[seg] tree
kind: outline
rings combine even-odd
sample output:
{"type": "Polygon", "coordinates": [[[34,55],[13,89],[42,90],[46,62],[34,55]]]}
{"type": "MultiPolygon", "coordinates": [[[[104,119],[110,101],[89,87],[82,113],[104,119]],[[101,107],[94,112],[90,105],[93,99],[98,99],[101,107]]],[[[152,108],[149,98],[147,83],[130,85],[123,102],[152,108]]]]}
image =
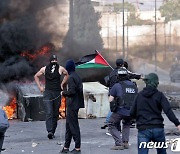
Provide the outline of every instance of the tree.
{"type": "Polygon", "coordinates": [[[167,22],[171,20],[179,20],[180,18],[180,5],[179,0],[170,0],[172,1],[168,1],[164,2],[164,5],[160,7],[160,10],[162,17],[165,17],[165,21],[167,22]]]}
{"type": "MultiPolygon", "coordinates": [[[[125,2],[124,5],[124,10],[126,10],[132,13],[135,13],[136,9],[135,9],[134,5],[131,4],[127,2],[125,2]]],[[[113,3],[115,13],[116,12],[122,12],[123,10],[123,3],[113,3]]]]}
{"type": "MultiPolygon", "coordinates": [[[[134,5],[130,3],[126,2],[124,4],[124,10],[129,12],[130,14],[128,17],[128,26],[139,25],[147,25],[151,24],[149,25],[153,24],[153,22],[149,20],[143,20],[139,18],[136,14],[136,9],[134,5]]],[[[122,12],[123,10],[123,3],[113,3],[114,11],[115,12],[122,12]]]]}
{"type": "MultiPolygon", "coordinates": [[[[72,16],[73,16],[73,19],[74,20],[70,20],[70,27],[66,37],[63,43],[63,49],[67,52],[71,52],[71,55],[74,55],[74,57],[80,56],[85,54],[94,52],[94,50],[101,50],[103,46],[102,40],[99,31],[100,33],[100,28],[98,24],[98,21],[100,17],[100,15],[99,13],[95,13],[95,11],[91,3],[91,0],[74,0],[73,14],[72,12],[71,15],[72,16]],[[73,43],[73,48],[71,48],[71,47],[73,43]]],[[[71,16],[70,19],[72,19],[72,17],[71,16]]]]}

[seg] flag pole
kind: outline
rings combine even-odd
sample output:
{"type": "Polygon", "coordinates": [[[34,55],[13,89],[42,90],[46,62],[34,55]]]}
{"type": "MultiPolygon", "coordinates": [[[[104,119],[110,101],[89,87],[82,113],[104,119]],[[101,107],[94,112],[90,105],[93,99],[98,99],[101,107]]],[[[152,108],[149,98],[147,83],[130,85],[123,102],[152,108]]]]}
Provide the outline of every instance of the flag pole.
{"type": "Polygon", "coordinates": [[[101,57],[101,59],[102,57],[104,61],[106,61],[106,62],[110,67],[113,71],[115,69],[108,63],[100,53],[98,50],[95,50],[95,52],[97,52],[101,57]]]}

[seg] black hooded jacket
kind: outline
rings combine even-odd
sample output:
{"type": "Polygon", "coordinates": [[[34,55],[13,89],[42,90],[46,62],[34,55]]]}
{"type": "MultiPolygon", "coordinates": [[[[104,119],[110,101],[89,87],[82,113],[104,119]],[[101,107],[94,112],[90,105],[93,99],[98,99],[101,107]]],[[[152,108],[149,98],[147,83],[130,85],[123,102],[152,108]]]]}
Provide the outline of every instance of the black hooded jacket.
{"type": "Polygon", "coordinates": [[[83,89],[83,85],[81,79],[77,73],[75,71],[75,65],[73,61],[72,60],[68,60],[66,64],[66,70],[67,70],[69,75],[68,82],[68,89],[63,91],[63,95],[67,97],[67,108],[71,109],[72,110],[78,110],[80,108],[84,108],[84,102],[83,89]]]}
{"type": "Polygon", "coordinates": [[[180,123],[179,121],[176,117],[173,112],[167,99],[162,92],[159,91],[155,88],[147,87],[142,90],[142,91],[138,93],[131,108],[130,115],[134,118],[136,119],[137,127],[137,129],[142,130],[149,128],[163,128],[164,126],[163,122],[164,120],[162,116],[162,109],[172,123],[173,122],[177,127],[180,123]]]}

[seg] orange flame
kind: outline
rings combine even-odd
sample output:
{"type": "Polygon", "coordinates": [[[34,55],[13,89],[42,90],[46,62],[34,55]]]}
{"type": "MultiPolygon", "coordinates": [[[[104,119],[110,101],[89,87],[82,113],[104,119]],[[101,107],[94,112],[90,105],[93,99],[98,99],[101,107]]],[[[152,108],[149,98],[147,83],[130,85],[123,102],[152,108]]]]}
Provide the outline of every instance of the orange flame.
{"type": "Polygon", "coordinates": [[[47,44],[43,46],[42,46],[40,50],[36,50],[35,53],[31,54],[30,55],[29,51],[24,51],[22,54],[21,52],[21,56],[26,57],[27,57],[31,60],[33,60],[37,58],[39,56],[47,54],[53,47],[54,49],[54,45],[50,43],[48,44],[47,44]]]}
{"type": "Polygon", "coordinates": [[[66,99],[63,95],[61,98],[61,105],[59,109],[60,117],[61,118],[65,118],[66,114],[65,116],[66,108],[66,99]]]}
{"type": "Polygon", "coordinates": [[[16,98],[14,97],[9,104],[11,105],[5,106],[3,108],[4,112],[5,111],[8,118],[8,119],[12,119],[15,118],[16,109],[17,107],[16,102],[16,98]]]}

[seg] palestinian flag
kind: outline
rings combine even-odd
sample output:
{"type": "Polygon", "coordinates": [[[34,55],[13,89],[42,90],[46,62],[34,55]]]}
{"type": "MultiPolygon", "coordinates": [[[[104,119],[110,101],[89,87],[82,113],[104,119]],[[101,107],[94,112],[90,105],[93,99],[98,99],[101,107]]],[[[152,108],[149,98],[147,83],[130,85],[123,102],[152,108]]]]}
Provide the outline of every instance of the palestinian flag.
{"type": "Polygon", "coordinates": [[[103,68],[110,67],[110,65],[108,63],[96,49],[96,53],[94,54],[87,55],[83,57],[82,57],[80,61],[76,63],[76,68],[103,68]]]}

